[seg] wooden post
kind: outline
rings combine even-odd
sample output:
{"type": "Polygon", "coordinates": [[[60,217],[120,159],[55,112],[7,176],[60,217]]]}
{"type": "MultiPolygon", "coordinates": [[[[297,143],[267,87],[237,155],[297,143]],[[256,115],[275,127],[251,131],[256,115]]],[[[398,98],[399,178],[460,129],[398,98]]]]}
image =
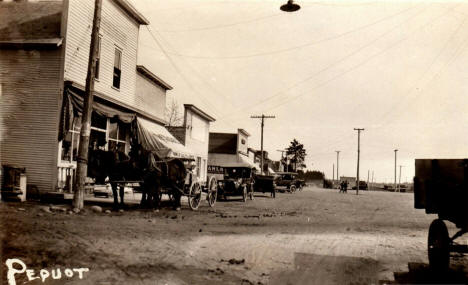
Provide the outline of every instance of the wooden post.
{"type": "Polygon", "coordinates": [[[396,179],[397,167],[397,153],[398,149],[395,149],[394,152],[395,152],[395,156],[394,171],[394,191],[397,192],[397,183],[396,179]]]}
{"type": "Polygon", "coordinates": [[[251,116],[251,118],[261,118],[261,173],[263,176],[264,166],[264,162],[263,145],[263,138],[264,120],[266,118],[275,118],[275,116],[267,116],[263,114],[260,116],[251,116]]]}
{"type": "Polygon", "coordinates": [[[357,176],[356,195],[358,195],[359,191],[359,181],[360,183],[359,176],[359,172],[360,154],[360,132],[364,130],[364,128],[355,128],[353,129],[358,131],[358,148],[357,153],[358,151],[357,164],[357,176]]]}
{"type": "Polygon", "coordinates": [[[85,181],[87,176],[88,156],[88,151],[91,128],[91,119],[93,100],[95,73],[95,69],[97,57],[100,24],[101,18],[102,0],[95,0],[93,24],[89,57],[84,98],[84,103],[82,115],[82,124],[80,134],[80,141],[77,160],[77,169],[74,187],[74,191],[73,208],[83,209],[84,204],[85,181]]]}

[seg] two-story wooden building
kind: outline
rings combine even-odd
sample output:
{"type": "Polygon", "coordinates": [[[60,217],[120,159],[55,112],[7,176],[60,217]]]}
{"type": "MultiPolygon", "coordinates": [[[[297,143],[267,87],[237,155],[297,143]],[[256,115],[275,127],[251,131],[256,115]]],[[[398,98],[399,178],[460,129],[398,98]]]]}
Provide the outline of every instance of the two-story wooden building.
{"type": "MultiPolygon", "coordinates": [[[[61,1],[42,1],[0,2],[0,82],[0,163],[26,168],[28,183],[36,185],[41,192],[54,191],[58,188],[67,187],[65,177],[73,177],[78,147],[84,89],[87,71],[94,6],[94,1],[65,0],[61,1]]],[[[128,152],[130,127],[132,123],[152,138],[152,146],[157,146],[162,156],[194,157],[192,153],[175,139],[164,127],[164,115],[166,91],[172,88],[146,68],[137,64],[138,39],[140,26],[149,24],[144,16],[125,0],[103,0],[93,107],[90,142],[93,147],[105,149],[118,149],[128,152]]]]}
{"type": "Polygon", "coordinates": [[[209,134],[210,123],[215,121],[215,119],[197,107],[191,104],[184,104],[184,120],[182,126],[171,126],[167,128],[177,139],[194,153],[196,161],[196,174],[200,182],[207,182],[208,153],[210,133],[209,134]]]}

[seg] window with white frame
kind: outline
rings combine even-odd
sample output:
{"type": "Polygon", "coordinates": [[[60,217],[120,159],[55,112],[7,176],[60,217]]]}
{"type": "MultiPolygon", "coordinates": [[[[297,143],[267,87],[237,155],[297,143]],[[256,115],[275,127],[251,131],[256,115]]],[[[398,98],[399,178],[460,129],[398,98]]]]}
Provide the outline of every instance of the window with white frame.
{"type": "Polygon", "coordinates": [[[113,151],[117,150],[123,152],[125,152],[126,144],[126,140],[128,128],[127,125],[124,124],[120,122],[112,122],[110,121],[108,125],[108,149],[113,151]]]}
{"type": "Polygon", "coordinates": [[[121,67],[122,55],[122,51],[118,48],[116,46],[115,50],[114,59],[113,78],[113,87],[120,89],[121,79],[121,67]]]}

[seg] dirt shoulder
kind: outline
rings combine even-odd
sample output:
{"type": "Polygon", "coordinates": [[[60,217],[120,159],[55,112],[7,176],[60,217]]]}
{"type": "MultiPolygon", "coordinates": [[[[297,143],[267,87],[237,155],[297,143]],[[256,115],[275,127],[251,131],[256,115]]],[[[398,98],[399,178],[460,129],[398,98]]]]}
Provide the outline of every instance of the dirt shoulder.
{"type": "MultiPolygon", "coordinates": [[[[77,214],[60,211],[46,212],[43,205],[31,203],[22,204],[0,203],[1,240],[2,280],[6,285],[6,270],[5,261],[9,258],[17,258],[39,273],[40,269],[71,268],[90,268],[82,280],[76,276],[55,281],[48,277],[46,284],[274,284],[377,284],[379,280],[392,280],[394,272],[407,270],[407,262],[427,263],[426,252],[427,229],[433,217],[425,215],[424,211],[413,209],[412,195],[403,193],[364,192],[358,196],[351,193],[339,195],[337,191],[306,187],[304,191],[293,194],[279,194],[276,199],[261,195],[246,203],[240,201],[218,202],[213,209],[205,203],[196,211],[190,211],[185,204],[181,212],[176,212],[167,207],[158,212],[130,208],[124,212],[94,213],[88,203],[84,212],[77,214]]],[[[27,281],[25,274],[18,274],[18,280],[27,281]]],[[[45,284],[36,280],[26,284],[45,284]]]]}

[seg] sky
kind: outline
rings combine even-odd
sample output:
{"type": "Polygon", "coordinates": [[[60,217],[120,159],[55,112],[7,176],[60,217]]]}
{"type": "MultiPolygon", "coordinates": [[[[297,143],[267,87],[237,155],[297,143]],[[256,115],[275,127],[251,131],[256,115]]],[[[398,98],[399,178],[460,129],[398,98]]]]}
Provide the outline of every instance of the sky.
{"type": "Polygon", "coordinates": [[[167,94],[167,105],[174,100],[181,106],[187,103],[194,104],[215,118],[216,122],[211,124],[210,131],[235,133],[240,127],[250,132],[249,145],[260,150],[260,120],[249,117],[262,114],[276,116],[265,121],[264,136],[264,149],[268,151],[270,159],[279,159],[282,154],[276,150],[285,149],[294,138],[304,145],[307,153],[306,161],[307,169],[323,171],[328,179],[336,174],[337,152],[339,151],[339,176],[356,176],[358,139],[356,128],[364,128],[360,137],[360,177],[365,180],[374,173],[374,181],[392,183],[394,179],[395,152],[397,148],[398,175],[401,164],[401,181],[411,181],[414,175],[414,159],[419,158],[465,158],[468,145],[468,99],[468,68],[468,1],[318,1],[296,0],[302,9],[293,13],[281,12],[279,7],[287,1],[259,0],[131,0],[132,4],[150,21],[150,25],[140,27],[138,61],[175,88],[167,94]]]}

